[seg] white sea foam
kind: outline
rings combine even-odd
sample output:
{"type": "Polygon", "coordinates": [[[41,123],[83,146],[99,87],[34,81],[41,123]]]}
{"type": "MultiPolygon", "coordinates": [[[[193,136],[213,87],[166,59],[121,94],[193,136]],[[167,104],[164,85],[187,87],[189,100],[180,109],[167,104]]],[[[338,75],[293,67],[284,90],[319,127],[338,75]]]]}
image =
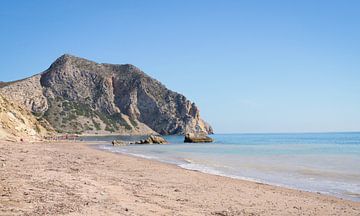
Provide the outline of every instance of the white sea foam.
{"type": "MultiPolygon", "coordinates": [[[[343,190],[330,190],[328,191],[319,189],[319,190],[309,188],[304,185],[295,183],[291,184],[276,183],[276,181],[265,181],[260,179],[241,176],[236,175],[228,174],[212,167],[201,164],[186,163],[188,164],[181,164],[177,166],[185,169],[197,171],[209,174],[227,177],[237,179],[249,181],[266,184],[293,189],[300,189],[304,191],[313,192],[320,192],[329,195],[333,195],[344,198],[349,198],[353,200],[359,200],[360,196],[360,192],[353,192],[359,190],[359,185],[351,185],[347,184],[339,183],[334,187],[336,187],[343,190]]],[[[328,182],[328,188],[330,185],[334,186],[334,182],[328,182]]],[[[326,184],[324,181],[322,184],[326,184]]]]}

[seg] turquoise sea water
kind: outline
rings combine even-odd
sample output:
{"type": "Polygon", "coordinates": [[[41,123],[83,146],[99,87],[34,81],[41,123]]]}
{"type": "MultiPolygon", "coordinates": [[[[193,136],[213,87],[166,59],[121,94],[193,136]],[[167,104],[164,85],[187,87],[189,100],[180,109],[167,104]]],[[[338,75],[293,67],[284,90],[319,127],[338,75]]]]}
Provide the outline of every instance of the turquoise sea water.
{"type": "Polygon", "coordinates": [[[174,164],[186,169],[196,170],[207,173],[249,180],[292,188],[328,194],[351,200],[360,201],[360,133],[304,133],[302,134],[238,134],[212,135],[215,141],[214,143],[187,144],[183,143],[183,136],[164,136],[171,143],[167,145],[134,145],[122,147],[113,147],[110,142],[114,139],[121,139],[136,140],[140,137],[88,137],[89,140],[99,139],[110,143],[97,145],[98,148],[109,151],[128,154],[174,164]]]}

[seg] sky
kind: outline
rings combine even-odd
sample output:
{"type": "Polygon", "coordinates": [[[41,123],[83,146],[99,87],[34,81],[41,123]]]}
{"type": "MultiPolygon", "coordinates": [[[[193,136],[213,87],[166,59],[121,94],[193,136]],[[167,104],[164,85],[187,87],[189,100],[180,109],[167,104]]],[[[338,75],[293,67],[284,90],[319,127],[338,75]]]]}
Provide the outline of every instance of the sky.
{"type": "Polygon", "coordinates": [[[310,0],[293,1],[283,0],[246,0],[171,0],[130,0],[126,1],[92,0],[81,1],[59,0],[48,1],[42,0],[1,0],[0,5],[0,81],[9,81],[24,78],[43,71],[58,57],[66,53],[103,63],[129,63],[135,65],[173,90],[183,94],[199,106],[202,117],[212,125],[216,133],[307,132],[360,131],[360,1],[310,0]]]}

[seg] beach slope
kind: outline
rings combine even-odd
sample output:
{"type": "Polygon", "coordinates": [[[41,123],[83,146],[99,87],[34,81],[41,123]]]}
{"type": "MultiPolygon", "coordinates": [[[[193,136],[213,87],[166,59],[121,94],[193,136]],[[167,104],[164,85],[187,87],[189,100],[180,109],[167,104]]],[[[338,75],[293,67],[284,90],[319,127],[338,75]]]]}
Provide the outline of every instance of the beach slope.
{"type": "Polygon", "coordinates": [[[0,142],[0,215],[360,215],[360,203],[338,199],[333,197],[283,188],[207,174],[182,169],[175,166],[154,161],[106,152],[97,150],[84,143],[20,143],[0,142]]]}

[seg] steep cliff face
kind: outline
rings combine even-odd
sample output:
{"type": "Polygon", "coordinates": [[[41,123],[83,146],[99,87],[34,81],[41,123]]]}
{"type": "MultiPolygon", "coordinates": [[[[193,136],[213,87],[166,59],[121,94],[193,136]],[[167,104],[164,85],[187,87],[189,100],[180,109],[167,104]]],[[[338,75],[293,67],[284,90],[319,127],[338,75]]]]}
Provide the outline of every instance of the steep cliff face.
{"type": "Polygon", "coordinates": [[[40,81],[41,75],[36,75],[29,78],[21,80],[16,82],[6,83],[3,88],[0,89],[4,96],[10,100],[8,101],[13,101],[21,105],[28,110],[36,114],[45,112],[48,108],[48,104],[47,99],[43,94],[43,89],[41,85],[40,86],[40,81]]]}
{"type": "Polygon", "coordinates": [[[43,73],[23,80],[5,85],[0,91],[10,99],[18,102],[38,116],[45,119],[56,129],[61,132],[90,133],[109,133],[114,132],[122,134],[149,134],[153,133],[168,134],[183,134],[187,132],[199,132],[212,133],[211,127],[200,118],[199,109],[182,95],[169,90],[159,82],[132,65],[99,64],[88,60],[68,55],[64,55],[59,58],[43,73]]]}
{"type": "Polygon", "coordinates": [[[17,141],[21,138],[25,140],[31,141],[40,139],[47,134],[47,131],[30,112],[26,110],[14,103],[10,102],[0,95],[0,140],[5,140],[5,139],[17,141]]]}

